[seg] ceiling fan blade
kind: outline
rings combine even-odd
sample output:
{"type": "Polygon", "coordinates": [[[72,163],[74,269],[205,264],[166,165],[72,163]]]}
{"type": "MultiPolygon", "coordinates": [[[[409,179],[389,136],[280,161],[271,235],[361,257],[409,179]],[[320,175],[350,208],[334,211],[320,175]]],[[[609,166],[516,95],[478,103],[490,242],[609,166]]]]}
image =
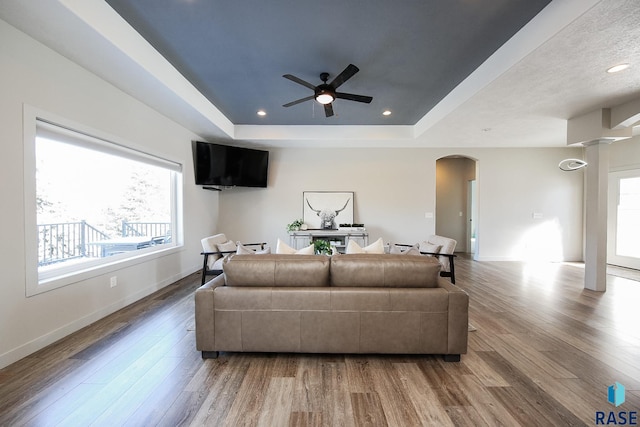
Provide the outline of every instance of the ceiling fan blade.
{"type": "Polygon", "coordinates": [[[297,77],[290,74],[284,74],[283,77],[313,90],[315,91],[316,86],[313,85],[297,77]]]}
{"type": "Polygon", "coordinates": [[[289,107],[306,101],[314,99],[315,95],[313,95],[293,101],[283,105],[283,107],[289,107]]]}
{"type": "Polygon", "coordinates": [[[335,94],[336,98],[344,99],[354,101],[366,103],[370,103],[371,102],[373,98],[370,96],[365,96],[346,93],[342,93],[336,92],[335,94]]]}
{"type": "Polygon", "coordinates": [[[333,81],[329,84],[335,89],[337,88],[349,79],[359,71],[359,68],[352,64],[349,64],[339,75],[335,77],[333,81]]]}
{"type": "Polygon", "coordinates": [[[334,115],[333,109],[332,107],[332,103],[329,103],[324,105],[325,115],[326,117],[330,117],[334,115]]]}

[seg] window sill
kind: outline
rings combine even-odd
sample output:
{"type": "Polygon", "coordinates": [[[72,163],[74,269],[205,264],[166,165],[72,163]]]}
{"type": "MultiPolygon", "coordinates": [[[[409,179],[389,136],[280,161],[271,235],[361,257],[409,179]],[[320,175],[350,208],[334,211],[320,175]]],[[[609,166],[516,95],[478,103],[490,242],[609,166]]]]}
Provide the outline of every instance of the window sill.
{"type": "Polygon", "coordinates": [[[145,251],[139,255],[116,259],[110,262],[102,263],[98,265],[90,266],[84,269],[80,269],[69,272],[62,273],[53,277],[40,280],[32,286],[27,286],[27,297],[29,297],[93,278],[101,276],[133,266],[141,264],[156,259],[181,252],[185,248],[181,245],[160,249],[155,249],[151,251],[145,251]]]}

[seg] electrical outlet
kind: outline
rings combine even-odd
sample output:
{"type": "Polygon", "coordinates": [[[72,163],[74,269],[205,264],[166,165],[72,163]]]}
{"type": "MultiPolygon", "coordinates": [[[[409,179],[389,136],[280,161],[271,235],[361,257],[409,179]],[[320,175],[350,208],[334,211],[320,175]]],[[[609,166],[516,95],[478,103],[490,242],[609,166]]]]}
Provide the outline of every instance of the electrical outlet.
{"type": "Polygon", "coordinates": [[[112,288],[116,286],[117,286],[117,276],[112,276],[110,279],[110,287],[112,288]]]}

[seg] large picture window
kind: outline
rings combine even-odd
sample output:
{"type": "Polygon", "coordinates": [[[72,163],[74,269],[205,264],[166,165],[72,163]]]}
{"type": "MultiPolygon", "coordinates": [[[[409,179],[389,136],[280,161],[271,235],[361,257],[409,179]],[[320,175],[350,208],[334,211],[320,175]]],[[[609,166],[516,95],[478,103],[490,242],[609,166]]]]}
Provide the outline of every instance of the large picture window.
{"type": "Polygon", "coordinates": [[[640,246],[638,242],[640,238],[640,192],[640,168],[620,171],[610,172],[609,177],[609,202],[607,263],[634,269],[640,269],[640,246]]]}
{"type": "Polygon", "coordinates": [[[77,131],[41,120],[36,120],[35,147],[35,180],[38,284],[42,284],[62,276],[170,248],[177,244],[177,190],[182,177],[180,164],[77,131]]]}

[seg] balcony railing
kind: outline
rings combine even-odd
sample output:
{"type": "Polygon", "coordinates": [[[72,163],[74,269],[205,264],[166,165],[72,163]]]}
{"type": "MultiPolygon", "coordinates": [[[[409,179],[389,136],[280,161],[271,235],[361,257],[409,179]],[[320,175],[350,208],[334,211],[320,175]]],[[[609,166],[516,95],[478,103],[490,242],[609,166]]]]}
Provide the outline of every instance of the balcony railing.
{"type": "Polygon", "coordinates": [[[122,237],[130,237],[147,236],[157,238],[170,238],[170,223],[162,222],[132,222],[122,221],[122,237]]]}
{"type": "Polygon", "coordinates": [[[83,221],[78,222],[45,224],[38,225],[38,236],[39,240],[38,257],[38,266],[44,266],[68,260],[87,257],[98,257],[98,247],[91,247],[89,243],[106,239],[110,236],[83,221]]]}
{"type": "MultiPolygon", "coordinates": [[[[105,245],[115,239],[84,221],[79,222],[42,224],[38,225],[38,266],[41,267],[75,259],[104,257],[116,253],[115,251],[105,251],[105,247],[110,247],[118,243],[105,245]]],[[[144,222],[134,223],[122,221],[121,237],[149,237],[148,245],[137,245],[137,248],[171,242],[171,236],[170,223],[159,223],[144,222]]]]}

